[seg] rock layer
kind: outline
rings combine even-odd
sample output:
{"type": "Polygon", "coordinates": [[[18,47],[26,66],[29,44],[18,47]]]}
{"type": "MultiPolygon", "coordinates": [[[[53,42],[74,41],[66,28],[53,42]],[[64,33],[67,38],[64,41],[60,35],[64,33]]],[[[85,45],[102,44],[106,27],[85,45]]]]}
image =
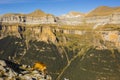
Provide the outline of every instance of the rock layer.
{"type": "Polygon", "coordinates": [[[51,24],[66,25],[79,25],[89,23],[96,24],[100,23],[98,24],[102,23],[101,24],[107,23],[105,24],[120,24],[120,7],[113,7],[101,6],[86,14],[81,13],[77,12],[71,12],[67,14],[62,15],[57,17],[53,15],[44,13],[43,11],[39,10],[37,10],[29,14],[6,14],[0,17],[0,22],[4,23],[8,23],[10,24],[14,23],[25,24],[51,24]]]}
{"type": "Polygon", "coordinates": [[[51,28],[49,27],[51,26],[40,26],[36,27],[32,28],[34,27],[29,27],[17,25],[1,25],[2,30],[1,28],[0,33],[1,31],[0,35],[0,38],[3,38],[7,36],[14,36],[24,39],[28,39],[40,41],[49,42],[55,43],[56,41],[56,37],[51,28]],[[20,27],[20,31],[19,29],[20,27]]]}

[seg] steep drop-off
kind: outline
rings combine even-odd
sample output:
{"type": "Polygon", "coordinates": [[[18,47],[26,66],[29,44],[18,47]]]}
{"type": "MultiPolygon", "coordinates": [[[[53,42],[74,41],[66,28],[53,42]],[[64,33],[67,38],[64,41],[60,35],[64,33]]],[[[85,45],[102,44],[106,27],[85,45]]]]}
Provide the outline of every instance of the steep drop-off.
{"type": "MultiPolygon", "coordinates": [[[[33,66],[35,62],[41,62],[45,64],[47,68],[48,74],[50,74],[51,75],[53,80],[62,80],[66,79],[73,80],[105,80],[103,79],[110,80],[118,80],[120,79],[119,75],[120,71],[120,66],[119,61],[120,59],[119,54],[120,56],[119,50],[119,46],[116,46],[115,43],[107,40],[104,40],[100,32],[91,31],[87,31],[83,34],[76,34],[72,33],[67,34],[63,32],[65,31],[54,31],[52,32],[51,28],[43,26],[41,30],[40,27],[35,28],[28,28],[32,30],[31,34],[30,34],[25,37],[21,38],[17,37],[14,35],[7,36],[0,39],[0,45],[4,45],[2,46],[0,46],[0,57],[1,59],[5,59],[18,63],[30,65],[31,67],[33,66]],[[31,37],[31,35],[35,37],[39,35],[39,37],[40,38],[28,38],[31,37]],[[38,31],[38,33],[36,33],[32,32],[34,30],[38,31]],[[29,39],[26,45],[26,40],[29,39]],[[53,38],[55,40],[56,40],[54,44],[53,38]],[[29,47],[27,49],[27,45],[28,43],[29,47]],[[53,36],[53,37],[51,40],[51,36],[53,36]],[[39,30],[40,30],[40,34],[39,34],[39,30]],[[45,39],[46,40],[42,40],[43,39],[41,38],[45,39]],[[38,39],[42,39],[40,40],[36,40],[38,39]]],[[[114,41],[113,38],[109,37],[111,38],[109,39],[114,41]]],[[[119,34],[115,32],[115,35],[119,34]]]]}

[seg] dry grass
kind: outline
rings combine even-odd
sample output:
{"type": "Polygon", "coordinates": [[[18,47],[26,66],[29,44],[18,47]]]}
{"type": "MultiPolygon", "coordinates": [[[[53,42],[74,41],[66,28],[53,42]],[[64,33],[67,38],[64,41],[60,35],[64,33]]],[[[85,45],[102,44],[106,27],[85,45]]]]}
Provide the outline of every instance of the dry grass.
{"type": "Polygon", "coordinates": [[[52,16],[54,15],[44,13],[43,11],[39,10],[35,10],[34,12],[27,14],[14,13],[8,13],[3,15],[3,17],[7,17],[15,15],[16,16],[22,16],[35,17],[43,17],[48,16],[52,16]]]}
{"type": "Polygon", "coordinates": [[[17,16],[25,16],[25,14],[15,13],[8,13],[6,14],[5,14],[1,17],[9,17],[14,15],[17,16]]]}
{"type": "Polygon", "coordinates": [[[40,17],[51,16],[50,14],[47,14],[40,10],[37,10],[29,14],[27,14],[27,16],[36,17],[40,17]]]}
{"type": "Polygon", "coordinates": [[[84,30],[88,31],[92,29],[93,25],[94,24],[82,24],[77,26],[69,25],[62,25],[57,28],[63,29],[70,30],[84,30]]]}
{"type": "Polygon", "coordinates": [[[105,6],[101,6],[97,8],[86,15],[86,17],[99,16],[104,16],[112,14],[116,12],[120,12],[120,7],[109,7],[105,6]]]}
{"type": "Polygon", "coordinates": [[[106,25],[98,27],[96,30],[107,30],[111,31],[115,30],[120,31],[120,24],[106,24],[106,25]]]}
{"type": "Polygon", "coordinates": [[[32,16],[36,17],[41,16],[46,16],[46,15],[43,11],[39,10],[37,10],[27,15],[28,16],[32,16]]]}

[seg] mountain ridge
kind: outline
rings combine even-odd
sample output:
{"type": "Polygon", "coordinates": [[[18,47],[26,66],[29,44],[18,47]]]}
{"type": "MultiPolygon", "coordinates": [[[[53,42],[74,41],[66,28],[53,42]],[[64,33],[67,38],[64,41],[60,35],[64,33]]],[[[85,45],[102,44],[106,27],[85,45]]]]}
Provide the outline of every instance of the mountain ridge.
{"type": "Polygon", "coordinates": [[[104,23],[107,24],[107,23],[112,24],[120,24],[120,20],[119,22],[120,16],[119,18],[120,14],[120,7],[111,7],[105,6],[101,6],[99,7],[98,7],[90,12],[86,14],[86,12],[84,15],[84,13],[72,11],[66,14],[64,14],[60,16],[56,16],[52,14],[45,13],[44,11],[40,10],[35,10],[35,11],[28,14],[6,14],[3,16],[1,16],[0,21],[4,23],[19,23],[34,24],[62,24],[67,25],[65,24],[70,25],[78,25],[86,23],[95,23],[95,24],[99,23],[100,25],[104,23]]]}
{"type": "MultiPolygon", "coordinates": [[[[98,7],[90,11],[91,12],[84,13],[76,11],[71,11],[66,14],[78,15],[81,14],[81,15],[85,15],[86,13],[86,17],[91,17],[95,15],[98,16],[103,16],[113,14],[115,12],[120,12],[120,6],[115,7],[103,6],[98,6],[98,7]]],[[[22,13],[24,14],[18,13],[10,13],[4,14],[4,16],[12,14],[24,15],[31,16],[36,16],[37,17],[41,16],[45,16],[48,14],[43,11],[39,9],[36,9],[36,10],[30,13],[26,14],[22,13]]],[[[49,15],[53,15],[55,14],[51,14],[49,15]]],[[[65,14],[60,14],[63,15],[65,14]]]]}
{"type": "Polygon", "coordinates": [[[104,16],[112,14],[116,12],[120,12],[120,7],[114,7],[104,6],[100,6],[96,8],[87,14],[86,17],[99,16],[104,16]]]}
{"type": "Polygon", "coordinates": [[[34,17],[42,16],[46,16],[46,13],[39,9],[36,10],[31,13],[27,14],[27,16],[36,16],[34,17]]]}

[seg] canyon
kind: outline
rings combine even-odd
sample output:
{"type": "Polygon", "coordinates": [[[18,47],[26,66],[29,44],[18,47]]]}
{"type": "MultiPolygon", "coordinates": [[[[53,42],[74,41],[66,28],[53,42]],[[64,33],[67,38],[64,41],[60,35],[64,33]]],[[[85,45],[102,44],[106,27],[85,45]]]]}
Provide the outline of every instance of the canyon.
{"type": "MultiPolygon", "coordinates": [[[[29,79],[38,80],[42,80],[40,79],[49,80],[66,80],[64,79],[73,80],[119,80],[120,78],[120,74],[119,76],[120,70],[120,35],[120,8],[118,7],[113,7],[101,6],[88,13],[84,14],[85,13],[75,12],[73,11],[63,15],[59,16],[55,16],[51,14],[48,14],[40,10],[37,10],[31,13],[27,14],[17,14],[13,13],[7,14],[0,16],[0,46],[0,60],[0,79],[7,78],[11,79],[11,77],[14,79],[18,78],[27,80],[27,76],[29,79]],[[20,71],[24,74],[21,74],[14,72],[14,67],[5,66],[3,65],[7,65],[6,60],[10,62],[11,63],[12,62],[18,65],[18,64],[22,64],[22,68],[28,65],[29,67],[24,68],[25,71],[20,71]],[[35,69],[34,71],[32,67],[36,62],[40,63],[45,64],[47,74],[40,73],[39,71],[35,69]],[[6,76],[10,74],[13,74],[13,76],[6,76]],[[1,77],[4,76],[4,73],[6,77],[1,77]],[[8,72],[6,72],[8,68],[8,72]]],[[[19,68],[21,67],[20,65],[19,68]]]]}

